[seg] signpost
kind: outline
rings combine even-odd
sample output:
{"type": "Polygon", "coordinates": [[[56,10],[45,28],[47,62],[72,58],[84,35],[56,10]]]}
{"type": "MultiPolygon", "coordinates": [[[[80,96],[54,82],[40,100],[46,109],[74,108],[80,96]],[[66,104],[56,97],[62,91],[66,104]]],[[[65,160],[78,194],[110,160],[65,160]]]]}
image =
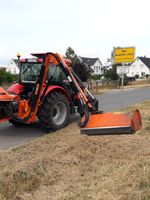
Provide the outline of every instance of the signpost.
{"type": "Polygon", "coordinates": [[[124,78],[124,74],[126,74],[128,70],[127,71],[127,66],[124,65],[127,64],[134,62],[132,61],[134,61],[135,53],[135,48],[133,47],[126,47],[122,48],[118,47],[119,48],[114,48],[113,52],[113,56],[114,64],[119,64],[119,63],[123,65],[119,67],[121,68],[121,72],[120,74],[121,76],[121,80],[122,96],[122,105],[123,103],[123,94],[124,78]]]}
{"type": "Polygon", "coordinates": [[[119,63],[123,65],[119,67],[121,68],[121,74],[120,72],[122,79],[122,88],[123,86],[124,78],[124,74],[127,74],[124,72],[127,72],[127,66],[126,68],[125,64],[132,63],[134,60],[135,52],[135,48],[133,47],[117,47],[119,48],[114,48],[113,53],[113,59],[115,64],[119,64],[119,63]]]}
{"type": "Polygon", "coordinates": [[[133,47],[120,48],[118,47],[119,48],[114,48],[114,61],[115,65],[117,63],[130,63],[134,61],[135,48],[133,47]]]}

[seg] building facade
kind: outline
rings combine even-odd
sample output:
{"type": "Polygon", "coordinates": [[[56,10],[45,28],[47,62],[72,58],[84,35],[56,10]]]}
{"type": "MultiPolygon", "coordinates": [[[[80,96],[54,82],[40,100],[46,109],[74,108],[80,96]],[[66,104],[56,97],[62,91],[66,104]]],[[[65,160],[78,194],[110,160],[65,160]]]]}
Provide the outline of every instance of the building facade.
{"type": "Polygon", "coordinates": [[[10,60],[7,67],[7,71],[11,73],[12,74],[18,74],[19,73],[18,60],[16,59],[10,59],[10,60]]]}
{"type": "Polygon", "coordinates": [[[130,65],[129,70],[127,74],[128,77],[132,77],[139,76],[139,78],[144,77],[147,75],[150,75],[150,58],[144,57],[137,57],[134,62],[130,65]]]}
{"type": "Polygon", "coordinates": [[[102,75],[104,72],[102,63],[99,58],[95,58],[81,57],[83,61],[84,62],[89,66],[91,67],[93,71],[92,75],[102,75]]]}

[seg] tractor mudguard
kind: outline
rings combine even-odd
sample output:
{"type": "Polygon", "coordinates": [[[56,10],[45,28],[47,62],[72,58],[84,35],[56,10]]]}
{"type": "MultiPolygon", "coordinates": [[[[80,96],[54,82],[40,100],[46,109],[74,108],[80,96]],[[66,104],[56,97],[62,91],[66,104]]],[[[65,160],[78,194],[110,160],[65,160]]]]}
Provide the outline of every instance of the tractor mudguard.
{"type": "Polygon", "coordinates": [[[18,83],[16,83],[12,85],[6,90],[10,93],[12,93],[18,95],[20,94],[23,87],[23,85],[18,83]]]}
{"type": "MultiPolygon", "coordinates": [[[[47,95],[47,94],[55,90],[55,91],[59,91],[63,93],[61,94],[64,94],[70,102],[71,98],[69,94],[63,87],[54,85],[55,86],[51,85],[53,86],[48,86],[48,88],[45,94],[46,97],[47,95]]],[[[43,91],[44,91],[44,90],[43,89],[43,91]]]]}

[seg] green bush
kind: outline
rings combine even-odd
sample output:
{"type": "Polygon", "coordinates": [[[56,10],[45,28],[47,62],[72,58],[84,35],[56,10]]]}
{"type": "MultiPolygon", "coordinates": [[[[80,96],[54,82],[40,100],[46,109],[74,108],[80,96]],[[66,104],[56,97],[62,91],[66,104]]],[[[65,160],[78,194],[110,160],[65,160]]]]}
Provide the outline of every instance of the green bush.
{"type": "MultiPolygon", "coordinates": [[[[125,74],[124,77],[123,84],[124,86],[128,85],[129,81],[129,79],[125,74]]],[[[120,87],[122,84],[122,79],[120,77],[119,82],[120,87]]]]}
{"type": "Polygon", "coordinates": [[[16,80],[17,80],[17,75],[11,74],[11,73],[6,71],[6,68],[2,67],[0,69],[0,84],[5,83],[3,82],[8,83],[6,82],[10,83],[16,80]]]}
{"type": "Polygon", "coordinates": [[[93,80],[101,80],[99,79],[103,76],[99,74],[97,75],[91,75],[90,79],[91,78],[93,80]]]}
{"type": "Polygon", "coordinates": [[[117,73],[116,72],[116,68],[114,67],[111,69],[110,69],[107,71],[106,72],[104,75],[105,78],[109,80],[118,80],[118,78],[119,78],[117,73]]]}
{"type": "Polygon", "coordinates": [[[135,78],[138,79],[139,77],[138,73],[137,75],[136,73],[135,78]]]}

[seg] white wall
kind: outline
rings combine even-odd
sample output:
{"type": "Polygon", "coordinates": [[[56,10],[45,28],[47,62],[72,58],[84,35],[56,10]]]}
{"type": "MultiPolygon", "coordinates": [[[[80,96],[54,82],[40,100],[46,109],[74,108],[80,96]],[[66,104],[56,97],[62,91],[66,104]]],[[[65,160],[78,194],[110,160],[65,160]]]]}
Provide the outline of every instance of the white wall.
{"type": "Polygon", "coordinates": [[[18,68],[12,58],[9,62],[7,67],[7,71],[8,71],[13,74],[18,74],[19,72],[19,68],[18,68]]]}
{"type": "Polygon", "coordinates": [[[135,75],[139,75],[139,77],[143,77],[144,75],[149,74],[150,76],[150,69],[138,58],[136,58],[136,59],[131,65],[129,68],[129,73],[126,75],[129,77],[134,77],[135,75]]]}
{"type": "Polygon", "coordinates": [[[103,74],[103,72],[102,67],[103,67],[101,62],[99,61],[101,60],[97,60],[94,65],[91,66],[94,71],[93,75],[94,73],[94,75],[98,75],[101,74],[99,75],[103,74]]]}

